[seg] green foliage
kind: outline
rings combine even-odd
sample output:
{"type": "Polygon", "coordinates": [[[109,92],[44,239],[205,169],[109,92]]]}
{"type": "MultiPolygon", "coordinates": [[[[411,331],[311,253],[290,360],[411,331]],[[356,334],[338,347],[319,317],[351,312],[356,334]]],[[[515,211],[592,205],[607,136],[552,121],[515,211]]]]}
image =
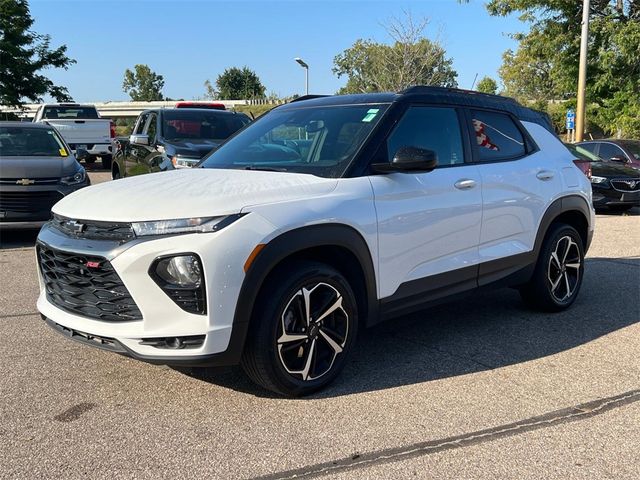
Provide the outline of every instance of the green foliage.
{"type": "MultiPolygon", "coordinates": [[[[491,0],[486,4],[490,14],[503,16],[519,11],[521,20],[530,25],[529,33],[512,35],[520,44],[516,51],[509,50],[504,54],[500,75],[505,87],[505,93],[521,100],[559,100],[576,98],[581,29],[582,2],[574,0],[491,0]]],[[[628,136],[640,136],[640,42],[640,2],[632,0],[591,0],[587,77],[587,104],[593,104],[590,118],[607,133],[628,136]]]]}
{"type": "Polygon", "coordinates": [[[491,77],[485,76],[478,83],[476,89],[479,92],[491,94],[496,94],[498,89],[498,85],[496,81],[491,77]]]}
{"type": "Polygon", "coordinates": [[[30,14],[27,0],[0,0],[0,104],[19,107],[23,105],[26,99],[36,102],[42,101],[42,97],[47,94],[59,101],[72,101],[66,88],[57,86],[45,76],[37,73],[47,68],[62,68],[66,69],[76,61],[66,57],[66,46],[61,46],[56,49],[51,49],[49,36],[35,33],[29,30],[34,22],[30,14]]]}
{"type": "MultiPolygon", "coordinates": [[[[227,69],[220,75],[216,78],[216,85],[217,91],[207,88],[207,94],[208,98],[215,98],[223,100],[261,98],[265,95],[266,89],[255,72],[245,66],[244,68],[232,67],[227,69]]],[[[205,87],[211,87],[210,81],[205,81],[205,87]]]]}
{"type": "Polygon", "coordinates": [[[164,80],[162,75],[159,75],[152,71],[148,65],[138,64],[134,68],[135,72],[128,69],[125,70],[123,83],[122,87],[124,92],[129,94],[133,101],[158,101],[163,100],[162,90],[164,86],[164,80]]]}
{"type": "Polygon", "coordinates": [[[264,104],[260,105],[236,105],[234,108],[235,111],[241,112],[246,114],[253,118],[257,118],[277,106],[276,104],[264,104]]]}
{"type": "Polygon", "coordinates": [[[437,40],[430,40],[424,37],[423,33],[428,23],[424,18],[416,23],[412,18],[406,11],[404,19],[392,19],[385,27],[392,41],[391,44],[378,43],[371,40],[358,39],[352,46],[335,57],[333,71],[338,77],[347,76],[347,84],[337,93],[361,93],[383,91],[398,91],[413,85],[427,85],[451,87],[457,86],[456,77],[452,59],[446,57],[446,52],[437,40]]]}

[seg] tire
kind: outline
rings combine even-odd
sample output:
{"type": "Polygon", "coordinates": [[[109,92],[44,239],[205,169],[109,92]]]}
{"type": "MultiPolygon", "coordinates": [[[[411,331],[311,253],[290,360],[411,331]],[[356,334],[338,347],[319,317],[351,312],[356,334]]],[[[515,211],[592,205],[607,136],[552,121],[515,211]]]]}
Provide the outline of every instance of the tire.
{"type": "Polygon", "coordinates": [[[115,180],[120,179],[121,177],[120,173],[119,168],[114,168],[112,172],[112,179],[115,180]]]}
{"type": "Polygon", "coordinates": [[[278,281],[267,281],[257,300],[241,363],[244,370],[254,382],[269,390],[285,396],[304,396],[325,387],[339,375],[355,343],[358,325],[357,304],[353,291],[344,277],[332,267],[317,262],[302,261],[278,269],[270,276],[278,281]],[[306,315],[307,305],[311,314],[309,323],[306,315]]]}
{"type": "Polygon", "coordinates": [[[96,161],[96,157],[94,156],[88,156],[84,161],[85,163],[90,165],[95,163],[96,161]]]}
{"type": "Polygon", "coordinates": [[[103,169],[108,170],[110,170],[112,165],[112,155],[103,155],[102,157],[101,155],[101,160],[103,169]]]}
{"type": "Polygon", "coordinates": [[[571,306],[577,297],[581,286],[584,272],[584,250],[581,237],[574,228],[566,224],[555,224],[550,229],[542,245],[533,275],[530,281],[520,288],[521,297],[529,307],[538,310],[550,312],[555,312],[563,310],[571,306]]]}

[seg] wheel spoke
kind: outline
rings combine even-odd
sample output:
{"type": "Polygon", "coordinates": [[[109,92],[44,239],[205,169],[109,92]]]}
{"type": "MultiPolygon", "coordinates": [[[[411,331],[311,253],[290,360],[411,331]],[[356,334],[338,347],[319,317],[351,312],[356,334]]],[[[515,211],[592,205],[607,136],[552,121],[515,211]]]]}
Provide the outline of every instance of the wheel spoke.
{"type": "Polygon", "coordinates": [[[302,292],[304,300],[305,312],[305,316],[306,326],[308,327],[310,324],[310,317],[311,319],[310,310],[311,307],[310,302],[310,297],[311,291],[305,288],[302,288],[302,292]]]}
{"type": "Polygon", "coordinates": [[[327,342],[335,352],[337,354],[341,353],[343,349],[340,345],[333,340],[330,336],[321,329],[320,329],[319,333],[327,342]]]}
{"type": "Polygon", "coordinates": [[[309,376],[309,373],[313,356],[315,352],[316,339],[313,339],[310,346],[308,350],[308,356],[306,361],[305,366],[301,373],[302,375],[303,380],[307,380],[309,376]]]}
{"type": "Polygon", "coordinates": [[[315,320],[317,324],[318,323],[336,310],[342,307],[342,296],[338,296],[337,300],[321,315],[315,320]]]}
{"type": "Polygon", "coordinates": [[[298,341],[307,339],[309,337],[305,334],[293,334],[283,333],[280,338],[279,337],[276,343],[281,344],[298,341]]]}
{"type": "Polygon", "coordinates": [[[565,263],[569,252],[572,246],[576,244],[568,237],[566,237],[567,239],[567,246],[564,252],[563,258],[562,261],[563,265],[565,263]]]}
{"type": "Polygon", "coordinates": [[[566,290],[566,294],[564,298],[562,299],[564,299],[568,298],[571,294],[571,290],[570,288],[568,276],[566,272],[563,275],[563,276],[565,280],[566,290]]]}
{"type": "Polygon", "coordinates": [[[562,273],[554,283],[552,280],[551,288],[551,292],[554,293],[558,287],[563,277],[562,273]]]}
{"type": "Polygon", "coordinates": [[[581,263],[577,262],[579,263],[567,263],[564,265],[568,268],[579,269],[581,265],[581,263]]]}
{"type": "Polygon", "coordinates": [[[557,268],[560,269],[561,269],[561,264],[557,254],[558,253],[554,251],[551,255],[552,259],[555,263],[557,268]]]}

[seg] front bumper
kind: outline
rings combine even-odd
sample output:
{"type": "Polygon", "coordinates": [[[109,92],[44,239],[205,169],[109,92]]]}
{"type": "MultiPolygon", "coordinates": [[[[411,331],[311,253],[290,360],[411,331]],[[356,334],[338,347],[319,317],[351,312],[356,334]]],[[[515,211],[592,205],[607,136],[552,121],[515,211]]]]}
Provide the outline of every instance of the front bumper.
{"type": "Polygon", "coordinates": [[[613,206],[624,206],[628,205],[633,206],[640,206],[640,191],[627,192],[623,192],[616,190],[611,187],[601,187],[592,185],[593,199],[593,204],[595,208],[613,206]]]}
{"type": "Polygon", "coordinates": [[[108,339],[109,350],[149,362],[174,365],[226,365],[239,363],[249,318],[236,318],[236,306],[245,275],[242,266],[256,244],[274,229],[257,215],[247,215],[226,229],[211,233],[137,238],[125,243],[103,240],[92,240],[69,237],[47,223],[40,232],[38,242],[50,248],[65,252],[105,258],[117,273],[142,314],[142,320],[110,321],[87,317],[59,308],[46,293],[41,272],[39,270],[41,292],[36,306],[48,323],[71,338],[93,346],[99,346],[92,338],[108,339]],[[149,274],[149,268],[158,257],[180,254],[186,252],[196,253],[202,259],[208,309],[205,315],[190,313],[181,309],[158,285],[149,274]],[[200,344],[186,348],[169,348],[153,343],[159,339],[181,339],[189,337],[202,337],[200,344]]]}
{"type": "Polygon", "coordinates": [[[0,190],[0,225],[6,224],[10,225],[15,223],[17,225],[29,224],[36,225],[40,222],[44,222],[50,219],[52,206],[67,195],[81,188],[89,186],[88,176],[85,182],[75,185],[54,184],[50,185],[1,185],[0,190]]]}
{"type": "Polygon", "coordinates": [[[105,144],[89,144],[73,143],[69,145],[74,153],[78,148],[82,148],[86,150],[91,155],[97,156],[104,155],[112,155],[114,151],[115,151],[111,143],[105,144]]]}

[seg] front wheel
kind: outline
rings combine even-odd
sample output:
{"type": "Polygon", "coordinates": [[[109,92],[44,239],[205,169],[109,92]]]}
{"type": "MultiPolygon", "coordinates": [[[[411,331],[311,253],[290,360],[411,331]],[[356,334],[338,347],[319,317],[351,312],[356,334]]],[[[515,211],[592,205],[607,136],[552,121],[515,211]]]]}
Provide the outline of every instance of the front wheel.
{"type": "Polygon", "coordinates": [[[545,311],[561,311],[572,305],[576,298],[580,289],[584,272],[584,250],[581,237],[573,227],[565,224],[556,224],[548,233],[542,245],[533,276],[529,282],[520,288],[520,293],[524,301],[532,308],[545,311]]]}
{"type": "Polygon", "coordinates": [[[330,266],[314,262],[300,262],[275,272],[260,294],[242,360],[243,369],[253,381],[266,388],[280,394],[291,396],[302,396],[323,388],[336,378],[342,369],[355,341],[358,326],[357,305],[352,289],[344,277],[330,266]]]}
{"type": "Polygon", "coordinates": [[[110,155],[102,155],[101,158],[102,165],[103,169],[108,170],[110,170],[112,165],[112,155],[108,154],[110,155]]]}

